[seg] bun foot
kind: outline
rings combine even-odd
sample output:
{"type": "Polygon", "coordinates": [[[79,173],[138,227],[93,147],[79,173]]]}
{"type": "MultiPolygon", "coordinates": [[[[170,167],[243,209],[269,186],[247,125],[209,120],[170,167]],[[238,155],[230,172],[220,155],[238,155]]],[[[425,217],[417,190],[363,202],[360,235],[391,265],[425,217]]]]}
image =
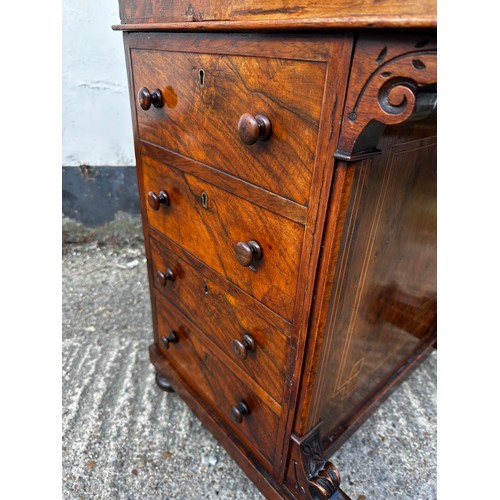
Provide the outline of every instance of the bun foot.
{"type": "Polygon", "coordinates": [[[157,384],[160,389],[166,392],[175,392],[174,388],[173,388],[167,380],[157,371],[156,373],[155,380],[157,384]]]}

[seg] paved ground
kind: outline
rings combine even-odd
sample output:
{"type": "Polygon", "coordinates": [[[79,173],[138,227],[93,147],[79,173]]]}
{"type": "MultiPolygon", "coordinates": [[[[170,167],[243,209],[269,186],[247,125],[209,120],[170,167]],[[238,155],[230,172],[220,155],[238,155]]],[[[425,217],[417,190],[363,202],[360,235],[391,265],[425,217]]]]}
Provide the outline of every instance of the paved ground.
{"type": "MultiPolygon", "coordinates": [[[[145,261],[141,237],[134,234],[121,232],[103,237],[101,233],[80,232],[77,236],[66,227],[63,252],[63,499],[139,500],[168,499],[263,499],[260,494],[235,463],[194,416],[177,395],[161,392],[154,382],[154,371],[148,360],[147,348],[151,340],[150,304],[145,261]]],[[[333,458],[343,475],[343,488],[354,499],[436,499],[436,376],[437,356],[433,353],[342,448],[333,458]]]]}

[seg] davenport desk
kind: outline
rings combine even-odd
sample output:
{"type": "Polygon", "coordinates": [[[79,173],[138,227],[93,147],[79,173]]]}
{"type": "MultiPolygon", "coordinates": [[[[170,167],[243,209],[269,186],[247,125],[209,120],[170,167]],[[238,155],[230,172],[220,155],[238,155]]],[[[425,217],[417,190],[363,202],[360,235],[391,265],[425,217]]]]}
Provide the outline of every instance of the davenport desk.
{"type": "Polygon", "coordinates": [[[113,28],[123,31],[132,111],[137,171],[152,303],[154,336],[149,352],[160,388],[177,392],[267,498],[345,498],[336,466],[327,460],[436,344],[436,7],[433,1],[267,0],[200,0],[196,3],[161,0],[120,0],[121,23],[113,28]]]}

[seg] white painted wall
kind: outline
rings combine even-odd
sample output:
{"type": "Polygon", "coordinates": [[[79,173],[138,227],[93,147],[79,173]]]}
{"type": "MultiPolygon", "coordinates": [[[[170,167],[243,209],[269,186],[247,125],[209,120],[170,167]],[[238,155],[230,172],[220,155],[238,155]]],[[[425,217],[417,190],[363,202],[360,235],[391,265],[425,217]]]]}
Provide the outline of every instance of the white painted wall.
{"type": "Polygon", "coordinates": [[[85,164],[92,166],[128,166],[135,165],[132,130],[122,33],[111,30],[111,25],[119,23],[118,0],[63,0],[62,5],[62,148],[62,166],[74,166],[85,164]]]}

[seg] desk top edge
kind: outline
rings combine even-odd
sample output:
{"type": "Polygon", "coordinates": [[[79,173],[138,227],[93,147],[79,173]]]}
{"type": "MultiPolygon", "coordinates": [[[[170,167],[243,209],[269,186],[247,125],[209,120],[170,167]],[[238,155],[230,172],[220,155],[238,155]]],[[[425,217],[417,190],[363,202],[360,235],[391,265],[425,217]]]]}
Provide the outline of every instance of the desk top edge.
{"type": "Polygon", "coordinates": [[[244,21],[160,22],[145,21],[117,24],[112,26],[112,30],[121,31],[187,31],[191,32],[224,31],[268,31],[303,30],[329,30],[352,29],[437,29],[437,20],[435,16],[431,15],[426,17],[384,16],[365,16],[351,17],[347,16],[313,19],[296,19],[244,21]]]}

